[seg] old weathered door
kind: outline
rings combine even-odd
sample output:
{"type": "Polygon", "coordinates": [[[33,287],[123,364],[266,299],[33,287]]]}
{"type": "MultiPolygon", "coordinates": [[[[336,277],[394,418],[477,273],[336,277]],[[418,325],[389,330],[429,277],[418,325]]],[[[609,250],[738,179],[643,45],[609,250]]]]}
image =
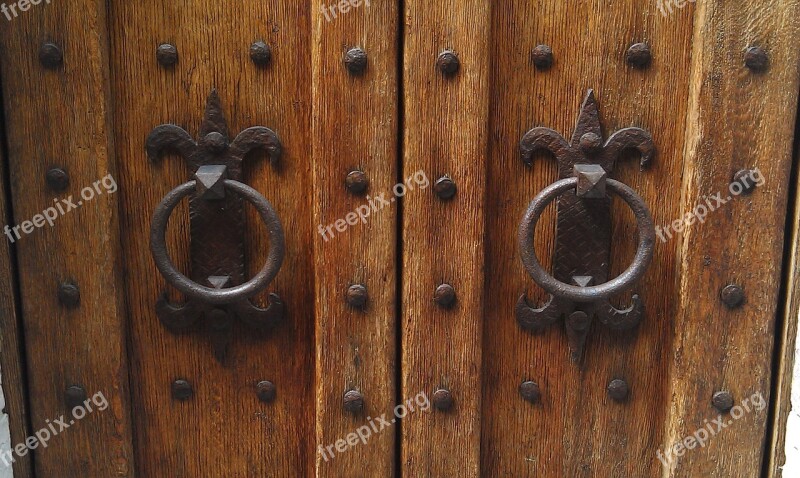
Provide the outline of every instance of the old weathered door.
{"type": "Polygon", "coordinates": [[[2,368],[11,432],[15,477],[509,476],[778,476],[781,451],[770,444],[786,411],[771,389],[784,396],[781,330],[783,264],[792,176],[792,141],[798,101],[800,5],[792,0],[746,1],[362,0],[20,1],[0,6],[0,43],[6,155],[0,154],[8,179],[8,251],[0,249],[0,275],[9,285],[0,300],[4,350],[2,368]],[[602,288],[621,273],[627,286],[602,288]]]}

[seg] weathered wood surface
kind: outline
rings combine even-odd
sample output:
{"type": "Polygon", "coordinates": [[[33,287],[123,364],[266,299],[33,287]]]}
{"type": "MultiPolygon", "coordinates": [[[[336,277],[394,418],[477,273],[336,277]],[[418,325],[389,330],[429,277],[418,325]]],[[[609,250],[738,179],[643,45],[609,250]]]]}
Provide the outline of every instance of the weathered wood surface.
{"type": "MultiPolygon", "coordinates": [[[[101,186],[102,193],[57,217],[52,226],[45,224],[15,242],[20,279],[21,309],[24,323],[32,431],[41,429],[62,416],[71,421],[64,395],[68,386],[80,385],[102,405],[101,392],[109,407],[98,409],[48,441],[48,447],[35,450],[35,472],[40,477],[133,476],[134,472],[125,331],[125,314],[118,216],[118,197],[110,187],[101,186]],[[80,307],[66,309],[57,298],[59,284],[73,280],[81,289],[80,307]]],[[[82,189],[105,177],[116,178],[109,77],[106,2],[90,0],[33,5],[0,28],[0,54],[9,156],[8,161],[14,219],[20,225],[53,206],[56,199],[80,198],[82,189]],[[45,184],[45,173],[55,165],[66,167],[71,184],[64,193],[54,193],[45,184]],[[39,61],[40,46],[47,41],[57,44],[63,53],[63,65],[46,70],[39,61]]]]}

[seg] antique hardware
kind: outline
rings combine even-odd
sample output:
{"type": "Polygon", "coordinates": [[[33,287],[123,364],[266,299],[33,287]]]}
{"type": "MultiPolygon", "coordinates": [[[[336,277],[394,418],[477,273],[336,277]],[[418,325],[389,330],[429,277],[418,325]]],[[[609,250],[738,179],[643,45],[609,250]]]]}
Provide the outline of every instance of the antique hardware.
{"type": "Polygon", "coordinates": [[[720,294],[720,298],[724,305],[730,309],[734,309],[740,307],[744,303],[745,297],[744,291],[742,287],[734,283],[723,288],[720,294]]]}
{"type": "Polygon", "coordinates": [[[185,401],[189,399],[193,396],[194,392],[192,385],[186,380],[180,379],[174,381],[171,387],[171,394],[174,400],[185,401]]]}
{"type": "Polygon", "coordinates": [[[434,302],[441,307],[446,309],[451,308],[455,304],[456,298],[456,293],[452,285],[444,283],[438,286],[435,291],[434,296],[434,302]]]}
{"type": "Polygon", "coordinates": [[[526,381],[521,384],[519,388],[519,392],[521,396],[524,400],[529,402],[533,404],[538,404],[541,400],[541,391],[539,386],[536,382],[532,381],[526,381]]]}
{"type": "Polygon", "coordinates": [[[171,67],[178,63],[178,52],[176,47],[171,44],[166,43],[158,46],[156,54],[157,59],[158,63],[165,67],[171,67]]]}
{"type": "Polygon", "coordinates": [[[359,75],[364,73],[367,67],[368,61],[367,55],[363,49],[357,47],[351,49],[345,54],[344,61],[346,67],[352,75],[359,75]]]}
{"type": "Polygon", "coordinates": [[[261,41],[256,41],[251,45],[250,50],[250,57],[254,64],[260,67],[264,67],[268,65],[271,61],[272,57],[272,53],[271,49],[265,42],[261,41]]]}
{"type": "Polygon", "coordinates": [[[554,62],[554,58],[552,48],[548,45],[539,45],[534,48],[532,55],[532,60],[536,68],[540,70],[544,70],[548,69],[552,66],[554,62]]]}
{"type": "Polygon", "coordinates": [[[445,175],[437,180],[434,185],[434,192],[439,198],[443,200],[447,200],[453,198],[457,192],[457,187],[455,183],[449,176],[445,175]]]}
{"type": "Polygon", "coordinates": [[[257,331],[269,329],[279,322],[284,312],[284,305],[276,294],[269,294],[269,308],[262,309],[252,304],[249,299],[268,287],[279,271],[284,257],[285,241],[281,223],[270,203],[257,191],[241,182],[243,158],[251,151],[260,148],[266,150],[273,162],[281,155],[281,142],[272,130],[262,127],[252,127],[243,131],[232,141],[228,142],[228,129],[216,90],[209,95],[198,143],[186,131],[176,125],[162,125],[155,128],[147,138],[147,154],[154,163],[168,150],[174,150],[186,160],[194,179],[177,187],[165,197],[154,213],[151,228],[151,250],[157,267],[168,283],[189,297],[185,305],[170,304],[165,295],[156,303],[156,312],[162,323],[174,333],[191,329],[202,316],[210,330],[215,355],[220,362],[224,360],[234,317],[257,331]],[[176,205],[186,196],[190,196],[191,250],[191,280],[179,272],[169,259],[165,238],[168,219],[176,205]],[[244,282],[244,219],[243,198],[252,203],[267,227],[270,241],[269,255],[262,269],[249,282],[244,282]]]}
{"type": "Polygon", "coordinates": [[[614,379],[608,384],[607,390],[609,397],[613,400],[619,402],[624,401],[628,397],[629,391],[629,387],[626,381],[622,379],[614,379]]]}
{"type": "Polygon", "coordinates": [[[276,396],[276,387],[272,382],[268,381],[260,381],[256,386],[256,393],[259,400],[264,403],[270,403],[274,401],[276,396]]]}
{"type": "Polygon", "coordinates": [[[56,167],[55,167],[47,171],[45,178],[46,183],[53,192],[63,192],[69,187],[69,176],[65,169],[56,167]]]}
{"type": "Polygon", "coordinates": [[[436,65],[438,70],[445,76],[454,76],[460,70],[460,61],[456,53],[450,50],[445,50],[438,56],[436,65]]]}
{"type": "Polygon", "coordinates": [[[635,43],[629,47],[626,53],[626,60],[629,65],[635,68],[645,68],[650,65],[652,58],[650,47],[647,43],[635,43]]]}
{"type": "Polygon", "coordinates": [[[451,410],[454,404],[454,400],[450,391],[450,390],[442,388],[435,391],[432,397],[432,402],[434,406],[437,410],[445,412],[451,410]]]}
{"type": "Polygon", "coordinates": [[[369,182],[368,178],[364,172],[359,170],[355,170],[350,172],[347,176],[345,180],[345,186],[351,193],[356,194],[361,194],[365,193],[368,188],[369,182]]]}
{"type": "Polygon", "coordinates": [[[77,308],[80,304],[80,290],[77,284],[70,282],[66,282],[59,285],[58,296],[59,301],[64,307],[71,308],[77,308]]]}
{"type": "Polygon", "coordinates": [[[354,308],[363,309],[366,305],[368,298],[368,292],[366,286],[359,284],[354,284],[349,287],[346,294],[346,300],[347,304],[354,308]]]}
{"type": "Polygon", "coordinates": [[[626,330],[635,327],[643,317],[644,305],[637,294],[633,296],[631,308],[619,310],[612,306],[607,299],[632,287],[644,274],[652,258],[655,235],[652,217],[642,199],[629,187],[607,177],[623,150],[632,149],[641,153],[641,164],[644,168],[653,158],[654,148],[650,134],[640,128],[627,128],[614,133],[604,144],[594,92],[590,89],[583,104],[571,143],[551,129],[538,127],[529,131],[521,141],[522,160],[531,166],[535,151],[550,151],[557,160],[560,180],[544,189],[531,203],[520,226],[519,239],[522,262],[534,281],[551,294],[548,302],[541,308],[532,308],[524,294],[520,296],[516,309],[516,317],[522,328],[536,333],[564,318],[573,361],[581,362],[585,342],[593,319],[597,317],[601,323],[615,330],[626,330]],[[639,230],[639,245],[633,264],[617,278],[607,281],[610,243],[610,198],[605,194],[606,188],[618,195],[633,209],[639,230]],[[546,206],[557,197],[558,201],[557,232],[552,277],[541,266],[533,247],[535,226],[546,206]]]}
{"type": "Polygon", "coordinates": [[[63,61],[63,54],[59,46],[53,43],[47,42],[42,45],[39,52],[39,59],[41,64],[46,68],[51,69],[55,69],[62,65],[63,61]]]}
{"type": "Polygon", "coordinates": [[[363,409],[364,405],[364,400],[363,396],[359,391],[355,390],[349,390],[344,394],[343,399],[343,409],[348,412],[354,414],[360,413],[363,409]]]}
{"type": "Polygon", "coordinates": [[[719,411],[723,413],[727,413],[732,409],[734,405],[734,401],[733,397],[731,393],[727,391],[717,391],[712,397],[712,405],[719,411]]]}
{"type": "Polygon", "coordinates": [[[762,72],[766,71],[769,65],[769,58],[766,52],[762,47],[753,46],[746,49],[744,56],[745,65],[753,72],[762,72]]]}
{"type": "Polygon", "coordinates": [[[87,393],[84,387],[77,385],[72,385],[65,390],[64,395],[64,401],[68,408],[72,409],[79,406],[82,406],[88,397],[87,393]]]}
{"type": "Polygon", "coordinates": [[[733,179],[731,186],[732,187],[734,183],[739,185],[742,195],[749,195],[753,193],[757,187],[757,185],[753,180],[753,179],[757,173],[753,170],[747,169],[743,169],[745,170],[740,170],[735,173],[733,179]]]}

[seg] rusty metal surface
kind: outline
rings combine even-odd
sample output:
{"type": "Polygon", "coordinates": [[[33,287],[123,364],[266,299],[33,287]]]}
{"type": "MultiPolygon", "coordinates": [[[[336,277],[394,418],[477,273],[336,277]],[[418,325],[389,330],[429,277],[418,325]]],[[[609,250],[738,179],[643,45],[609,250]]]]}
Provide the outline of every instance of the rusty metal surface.
{"type": "Polygon", "coordinates": [[[614,133],[604,144],[595,94],[590,89],[585,100],[572,138],[569,142],[551,128],[535,127],[523,136],[520,146],[522,161],[531,166],[534,153],[546,150],[557,159],[560,181],[545,189],[531,204],[520,228],[520,245],[524,264],[534,280],[551,294],[547,304],[538,308],[531,305],[523,293],[516,307],[517,320],[525,330],[539,332],[564,318],[573,362],[581,362],[586,338],[595,317],[603,324],[615,330],[624,330],[637,326],[643,315],[645,304],[634,294],[632,306],[622,311],[608,304],[608,297],[628,289],[641,277],[650,261],[655,235],[652,218],[641,198],[624,184],[606,178],[613,170],[616,161],[624,150],[633,149],[641,154],[641,168],[645,167],[652,161],[655,151],[651,135],[640,128],[627,128],[614,133]],[[634,211],[639,227],[640,240],[636,258],[630,268],[616,279],[607,283],[611,237],[610,198],[596,193],[603,183],[626,200],[634,211]],[[552,277],[541,269],[533,249],[534,226],[545,205],[558,196],[557,230],[552,277]],[[605,176],[598,169],[587,166],[600,166],[605,176]],[[578,190],[587,197],[578,197],[578,190]]]}
{"type": "Polygon", "coordinates": [[[164,325],[174,332],[181,332],[196,326],[202,317],[210,332],[215,354],[220,361],[224,360],[232,322],[235,317],[252,328],[266,329],[275,325],[283,316],[284,307],[277,294],[270,294],[270,305],[265,310],[255,306],[248,299],[267,287],[279,270],[284,256],[284,235],[279,219],[269,202],[255,190],[241,183],[243,158],[254,149],[265,149],[273,163],[279,159],[282,151],[280,140],[272,130],[264,127],[249,127],[230,142],[226,122],[216,91],[211,91],[197,142],[179,126],[169,124],[156,127],[147,138],[146,148],[149,159],[156,163],[167,150],[181,155],[187,162],[194,180],[180,186],[167,195],[154,216],[151,246],[157,266],[171,284],[189,296],[186,304],[171,304],[165,294],[156,304],[157,315],[164,325]],[[164,237],[168,216],[185,195],[190,195],[191,265],[191,280],[179,273],[169,262],[164,237]],[[264,268],[250,281],[245,284],[244,236],[245,238],[243,198],[252,202],[267,225],[270,236],[270,253],[264,268]]]}

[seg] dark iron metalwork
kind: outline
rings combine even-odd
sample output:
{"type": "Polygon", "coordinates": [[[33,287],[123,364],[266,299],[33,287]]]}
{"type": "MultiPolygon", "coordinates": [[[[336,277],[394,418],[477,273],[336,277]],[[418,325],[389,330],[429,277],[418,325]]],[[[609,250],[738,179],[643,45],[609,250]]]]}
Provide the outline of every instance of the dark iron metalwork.
{"type": "Polygon", "coordinates": [[[59,167],[55,167],[49,170],[48,170],[45,176],[46,183],[51,190],[55,192],[64,192],[69,186],[69,175],[65,169],[59,167]]]}
{"type": "Polygon", "coordinates": [[[762,47],[753,46],[746,49],[744,56],[744,63],[751,71],[760,73],[766,71],[769,66],[769,58],[766,52],[762,47]]]}
{"type": "Polygon", "coordinates": [[[436,65],[438,70],[445,76],[454,76],[460,69],[460,61],[456,53],[450,50],[445,50],[438,56],[436,65]]]}
{"type": "Polygon", "coordinates": [[[349,287],[346,293],[346,301],[349,306],[359,309],[363,309],[366,305],[368,298],[368,292],[366,286],[359,284],[354,284],[349,287]]]}
{"type": "Polygon", "coordinates": [[[40,47],[39,56],[40,63],[47,69],[55,69],[59,67],[63,64],[63,54],[59,46],[50,42],[46,42],[40,47]]]}
{"type": "Polygon", "coordinates": [[[250,47],[250,58],[256,66],[265,67],[271,63],[272,57],[272,49],[263,41],[260,40],[253,43],[250,47]]]}
{"type": "Polygon", "coordinates": [[[274,401],[276,397],[276,386],[272,382],[268,381],[260,381],[256,386],[256,393],[259,400],[264,403],[270,403],[274,401]]]}
{"type": "Polygon", "coordinates": [[[534,48],[531,55],[532,61],[536,68],[540,70],[544,70],[549,69],[553,65],[554,61],[554,57],[553,52],[551,47],[547,45],[539,45],[534,48]]]}
{"type": "Polygon", "coordinates": [[[537,404],[541,402],[541,391],[539,386],[536,382],[532,381],[526,381],[521,384],[519,388],[519,392],[521,396],[524,400],[529,402],[533,404],[537,404]]]}
{"type": "Polygon", "coordinates": [[[450,391],[446,389],[439,389],[434,392],[432,398],[432,402],[434,406],[437,410],[445,412],[451,410],[454,404],[454,400],[450,391]]]}
{"type": "Polygon", "coordinates": [[[723,413],[727,413],[733,408],[734,404],[734,399],[731,393],[727,391],[717,391],[712,397],[712,405],[719,411],[723,413]]]}
{"type": "Polygon", "coordinates": [[[262,127],[251,127],[241,132],[234,140],[229,142],[227,126],[216,90],[209,95],[198,143],[186,131],[176,125],[160,125],[152,131],[147,140],[147,155],[154,163],[167,151],[176,151],[186,160],[195,179],[179,186],[167,195],[154,213],[151,229],[151,251],[159,270],[169,283],[189,297],[188,303],[177,305],[169,302],[165,293],[156,305],[156,312],[162,323],[170,330],[177,333],[192,329],[202,317],[211,332],[215,355],[220,362],[224,361],[234,317],[255,330],[269,330],[279,322],[284,314],[284,305],[276,294],[269,294],[269,308],[262,309],[252,304],[250,298],[267,288],[279,271],[284,257],[285,239],[280,221],[270,203],[254,189],[241,183],[243,159],[251,150],[264,149],[274,163],[278,160],[282,150],[280,140],[272,130],[262,127]],[[191,251],[192,263],[190,279],[179,272],[170,261],[165,242],[166,227],[170,214],[182,198],[190,195],[191,251]],[[245,282],[243,198],[252,203],[267,227],[270,243],[268,258],[260,272],[251,281],[245,282]]]}
{"type": "Polygon", "coordinates": [[[741,188],[741,195],[749,195],[753,193],[758,186],[755,179],[757,173],[753,170],[747,169],[743,169],[745,170],[740,170],[735,173],[733,178],[733,182],[737,183],[741,188]]]}
{"type": "Polygon", "coordinates": [[[363,396],[359,391],[355,390],[349,390],[344,394],[343,401],[343,406],[344,410],[350,413],[354,414],[358,414],[363,410],[364,406],[364,400],[363,396]]]}
{"type": "Polygon", "coordinates": [[[451,308],[454,306],[456,299],[456,294],[455,290],[453,286],[445,283],[438,286],[435,291],[434,296],[434,302],[438,305],[443,308],[451,308]]]}
{"type": "Polygon", "coordinates": [[[629,392],[629,387],[626,381],[621,379],[614,379],[608,384],[607,390],[609,397],[613,400],[619,402],[623,401],[628,398],[629,392]]]}
{"type": "Polygon", "coordinates": [[[84,387],[77,385],[72,385],[65,390],[64,397],[65,403],[69,409],[73,409],[76,407],[83,406],[87,399],[88,399],[88,395],[84,387]]]}
{"type": "Polygon", "coordinates": [[[64,307],[71,308],[79,307],[81,300],[80,290],[78,285],[72,282],[66,282],[59,285],[58,296],[59,301],[64,307]]]}
{"type": "Polygon", "coordinates": [[[649,45],[645,43],[635,43],[626,51],[626,60],[629,65],[636,68],[645,68],[650,65],[652,58],[651,50],[649,45]]]}
{"type": "Polygon", "coordinates": [[[187,380],[179,379],[173,382],[171,388],[171,392],[173,399],[181,401],[185,401],[190,399],[194,395],[194,391],[192,386],[187,380]]]}
{"type": "Polygon", "coordinates": [[[724,305],[730,309],[734,309],[740,307],[745,302],[745,294],[743,289],[740,285],[732,284],[723,288],[720,294],[720,298],[724,305]]]}
{"type": "Polygon", "coordinates": [[[639,324],[644,312],[644,305],[638,295],[633,295],[631,307],[623,310],[615,309],[607,299],[632,287],[644,274],[651,260],[655,241],[655,231],[651,215],[643,200],[631,189],[618,181],[607,179],[621,153],[629,148],[641,153],[641,167],[647,166],[655,155],[651,135],[640,128],[627,128],[614,133],[604,144],[594,92],[590,90],[583,104],[574,134],[570,143],[552,129],[538,127],[529,131],[521,141],[522,161],[531,166],[536,151],[548,151],[557,158],[560,180],[543,190],[531,203],[520,226],[519,239],[522,261],[534,281],[551,294],[549,300],[539,309],[531,305],[524,294],[520,296],[516,309],[516,317],[521,327],[532,332],[539,332],[564,318],[573,361],[581,362],[586,339],[594,317],[613,330],[628,330],[639,324]],[[621,196],[633,210],[639,230],[639,245],[633,264],[616,279],[608,281],[610,241],[610,198],[601,192],[607,188],[621,196]],[[533,247],[535,226],[545,206],[558,197],[557,233],[552,276],[542,269],[533,247]]]}
{"type": "Polygon", "coordinates": [[[447,200],[453,198],[457,192],[457,187],[455,183],[449,176],[445,175],[437,180],[434,185],[434,192],[440,199],[447,200]]]}
{"type": "Polygon", "coordinates": [[[164,67],[171,67],[177,64],[179,58],[177,48],[171,44],[165,43],[158,46],[156,53],[156,57],[158,62],[164,67]]]}
{"type": "Polygon", "coordinates": [[[362,194],[366,192],[368,188],[369,184],[369,180],[364,172],[359,170],[355,170],[350,172],[345,179],[345,183],[346,187],[351,193],[356,194],[362,194]]]}
{"type": "Polygon", "coordinates": [[[354,75],[361,75],[366,71],[368,64],[368,60],[366,52],[362,49],[357,47],[347,51],[344,58],[345,65],[349,72],[354,75]]]}

